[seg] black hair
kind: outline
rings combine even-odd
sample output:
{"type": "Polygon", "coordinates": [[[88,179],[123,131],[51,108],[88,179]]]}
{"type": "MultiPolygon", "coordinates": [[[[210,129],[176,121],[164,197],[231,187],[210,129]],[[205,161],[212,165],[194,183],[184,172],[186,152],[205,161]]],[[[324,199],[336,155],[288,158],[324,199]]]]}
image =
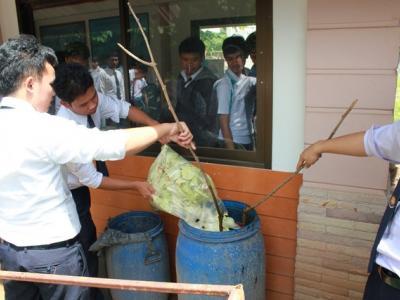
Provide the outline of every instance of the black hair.
{"type": "Polygon", "coordinates": [[[85,43],[79,41],[75,41],[73,42],[68,43],[65,49],[65,57],[80,57],[85,60],[89,59],[90,53],[89,49],[85,43]]]}
{"type": "Polygon", "coordinates": [[[224,39],[222,46],[223,55],[226,56],[237,52],[241,52],[241,54],[244,58],[248,58],[248,53],[246,45],[246,43],[243,37],[238,35],[235,35],[224,39]]]}
{"type": "Polygon", "coordinates": [[[148,69],[148,66],[142,63],[139,62],[135,64],[134,68],[141,70],[143,73],[147,73],[148,69]]]}
{"type": "Polygon", "coordinates": [[[246,39],[246,45],[249,53],[256,51],[256,33],[254,30],[246,39]]]}
{"type": "Polygon", "coordinates": [[[79,64],[73,63],[68,64],[63,64],[59,65],[56,69],[56,76],[55,80],[52,84],[54,90],[57,96],[62,100],[66,102],[71,103],[78,97],[86,93],[89,88],[93,86],[93,80],[87,68],[79,64]]]}
{"type": "Polygon", "coordinates": [[[193,53],[201,55],[199,56],[203,58],[204,58],[205,54],[205,46],[202,40],[197,37],[192,36],[185,39],[180,43],[179,48],[179,54],[186,53],[193,53]]]}
{"type": "Polygon", "coordinates": [[[57,58],[53,50],[50,48],[40,45],[35,37],[30,35],[21,35],[19,36],[8,40],[0,46],[0,95],[7,96],[18,90],[21,85],[23,80],[29,76],[35,76],[41,78],[45,69],[45,64],[46,62],[53,66],[53,67],[57,65],[57,58]]]}

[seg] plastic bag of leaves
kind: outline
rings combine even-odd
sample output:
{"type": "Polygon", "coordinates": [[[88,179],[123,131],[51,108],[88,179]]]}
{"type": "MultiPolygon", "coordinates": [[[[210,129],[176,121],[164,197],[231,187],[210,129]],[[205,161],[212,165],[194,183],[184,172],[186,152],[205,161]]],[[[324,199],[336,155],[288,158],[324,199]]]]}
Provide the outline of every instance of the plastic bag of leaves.
{"type": "MultiPolygon", "coordinates": [[[[210,191],[200,169],[185,159],[165,144],[149,170],[148,181],[153,186],[156,191],[152,199],[152,204],[155,208],[166,212],[176,216],[184,220],[192,226],[203,230],[212,231],[219,231],[218,214],[210,191]]],[[[226,230],[239,228],[232,218],[228,217],[227,213],[222,201],[218,200],[219,206],[224,213],[223,224],[223,229],[226,230]]],[[[215,192],[216,191],[211,178],[206,174],[215,192]]]]}

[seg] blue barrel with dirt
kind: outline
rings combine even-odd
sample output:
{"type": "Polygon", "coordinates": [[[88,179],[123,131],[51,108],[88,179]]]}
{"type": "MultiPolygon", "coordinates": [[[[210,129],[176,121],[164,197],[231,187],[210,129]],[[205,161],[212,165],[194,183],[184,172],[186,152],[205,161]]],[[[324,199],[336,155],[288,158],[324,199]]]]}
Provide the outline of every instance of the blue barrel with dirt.
{"type": "MultiPolygon", "coordinates": [[[[158,215],[151,212],[140,211],[138,212],[128,212],[115,217],[108,222],[109,229],[121,232],[117,237],[122,241],[127,240],[125,242],[105,248],[105,255],[107,272],[109,278],[166,282],[170,281],[169,261],[167,244],[162,221],[158,215]]],[[[133,292],[118,290],[111,290],[112,300],[126,300],[130,299],[141,300],[167,300],[169,294],[145,292],[133,292]]]]}
{"type": "MultiPolygon", "coordinates": [[[[265,258],[264,239],[260,229],[260,221],[254,209],[249,214],[247,218],[247,224],[239,229],[220,232],[204,231],[191,226],[181,219],[179,225],[179,231],[176,249],[176,264],[177,278],[178,282],[187,283],[220,284],[234,285],[243,284],[246,299],[257,300],[265,300],[265,258]]],[[[242,218],[242,212],[248,206],[242,202],[224,200],[224,203],[230,217],[234,219],[236,223],[240,223],[242,218]]],[[[200,295],[182,295],[177,296],[179,300],[222,300],[227,297],[220,297],[200,295]]]]}

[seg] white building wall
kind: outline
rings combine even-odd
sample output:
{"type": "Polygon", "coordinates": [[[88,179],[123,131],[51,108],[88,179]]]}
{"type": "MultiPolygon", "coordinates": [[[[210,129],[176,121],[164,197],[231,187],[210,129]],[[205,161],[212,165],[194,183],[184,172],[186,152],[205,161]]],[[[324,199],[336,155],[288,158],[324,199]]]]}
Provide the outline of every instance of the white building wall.
{"type": "Polygon", "coordinates": [[[272,149],[272,170],[294,172],[298,157],[304,146],[304,119],[306,79],[305,75],[306,65],[306,37],[307,15],[307,0],[274,0],[273,5],[273,118],[272,149]]]}

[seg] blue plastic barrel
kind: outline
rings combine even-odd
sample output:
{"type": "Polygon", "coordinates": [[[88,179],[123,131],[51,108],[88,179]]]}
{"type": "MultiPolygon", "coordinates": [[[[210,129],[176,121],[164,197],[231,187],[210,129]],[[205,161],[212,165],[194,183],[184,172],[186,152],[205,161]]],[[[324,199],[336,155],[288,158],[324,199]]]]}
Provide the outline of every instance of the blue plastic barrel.
{"type": "MultiPolygon", "coordinates": [[[[156,213],[140,211],[142,212],[130,212],[122,214],[112,219],[108,223],[108,228],[119,231],[126,234],[129,242],[118,245],[114,245],[105,249],[106,265],[108,276],[109,278],[169,282],[170,280],[169,259],[166,239],[164,233],[162,221],[156,213]]],[[[130,299],[141,300],[167,300],[169,294],[144,292],[130,292],[119,290],[111,290],[113,300],[126,300],[130,299]]]]}
{"type": "MultiPolygon", "coordinates": [[[[234,285],[243,283],[246,299],[257,300],[265,300],[265,259],[264,240],[260,230],[260,221],[254,210],[249,215],[247,225],[239,229],[221,232],[217,232],[205,231],[192,227],[182,220],[179,223],[179,232],[176,249],[176,264],[177,278],[178,282],[187,283],[222,284],[234,285]]],[[[230,216],[234,218],[237,223],[241,221],[243,209],[247,207],[245,204],[234,201],[224,201],[225,206],[230,216]]],[[[197,300],[226,299],[226,297],[213,297],[201,295],[179,295],[178,300],[197,300]]]]}

